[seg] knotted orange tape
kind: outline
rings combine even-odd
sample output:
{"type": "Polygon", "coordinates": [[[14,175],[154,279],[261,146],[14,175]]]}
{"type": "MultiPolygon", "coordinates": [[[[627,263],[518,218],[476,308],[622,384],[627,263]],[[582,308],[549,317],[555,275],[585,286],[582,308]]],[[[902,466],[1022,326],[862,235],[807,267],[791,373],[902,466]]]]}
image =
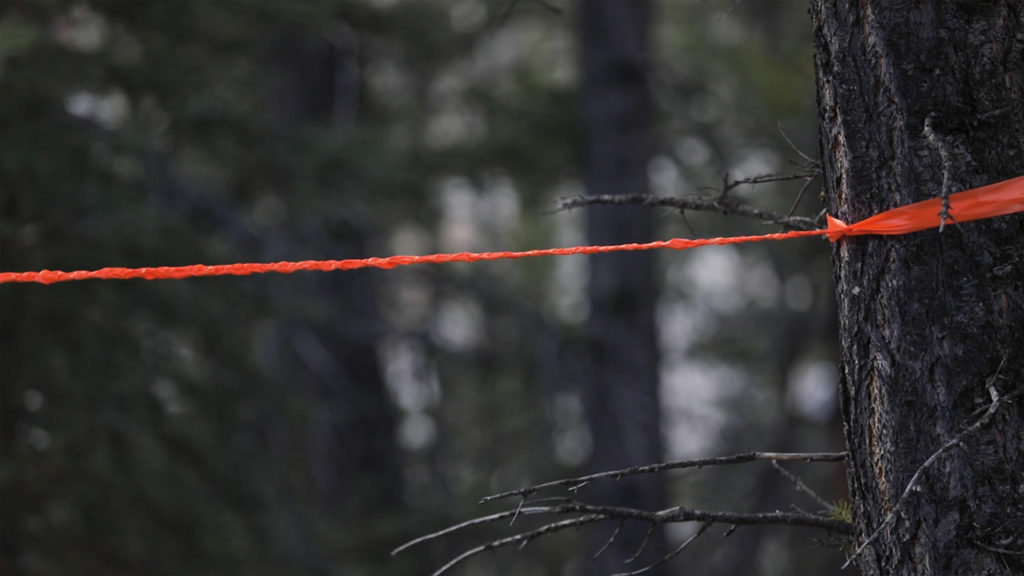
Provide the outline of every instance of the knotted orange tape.
{"type": "MultiPolygon", "coordinates": [[[[942,226],[942,198],[935,198],[889,210],[850,225],[828,216],[828,237],[833,242],[844,236],[873,235],[901,235],[942,226]]],[[[1024,175],[1009,180],[953,194],[948,197],[948,223],[957,223],[1006,215],[1024,211],[1024,175]]]]}
{"type": "MultiPolygon", "coordinates": [[[[852,224],[828,217],[828,229],[706,239],[673,239],[661,241],[604,246],[582,246],[511,252],[469,252],[415,256],[402,255],[380,258],[292,261],[269,263],[246,263],[132,268],[110,267],[96,270],[67,272],[46,270],[30,272],[0,272],[0,284],[35,282],[46,284],[87,279],[177,279],[208,276],[243,275],[266,273],[290,273],[306,270],[327,271],[366,268],[389,268],[422,263],[465,262],[559,255],[587,254],[658,249],[683,250],[700,246],[733,244],[826,235],[832,243],[845,236],[872,235],[901,235],[937,227],[943,223],[943,202],[939,197],[893,209],[852,224]]],[[[1011,214],[1024,211],[1024,175],[1010,180],[953,194],[948,197],[948,222],[959,223],[1011,214]]]]}

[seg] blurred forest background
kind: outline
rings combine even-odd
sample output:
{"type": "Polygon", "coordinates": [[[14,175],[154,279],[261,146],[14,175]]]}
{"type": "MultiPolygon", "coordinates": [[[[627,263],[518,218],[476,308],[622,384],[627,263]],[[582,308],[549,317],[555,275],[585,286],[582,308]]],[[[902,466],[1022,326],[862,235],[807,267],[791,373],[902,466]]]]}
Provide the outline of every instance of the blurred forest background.
{"type": "MultiPolygon", "coordinates": [[[[409,539],[502,507],[476,503],[484,495],[611,466],[602,415],[593,410],[587,341],[593,333],[589,259],[570,257],[323,274],[1,286],[0,571],[4,574],[425,574],[467,548],[513,531],[505,523],[465,530],[390,558],[389,550],[409,539]]],[[[0,14],[1,269],[10,271],[350,257],[443,251],[528,249],[588,242],[587,209],[551,213],[557,198],[585,194],[583,90],[580,3],[561,0],[257,2],[4,2],[0,14]]],[[[710,248],[651,256],[656,273],[648,290],[656,319],[647,369],[656,374],[661,460],[754,450],[834,450],[842,447],[834,391],[837,359],[829,250],[817,239],[776,244],[710,248]]],[[[654,3],[645,35],[652,147],[640,151],[650,193],[716,195],[723,179],[799,171],[797,149],[816,156],[810,24],[802,1],[699,2],[677,0],[654,3]]],[[[662,572],[719,575],[830,573],[841,555],[799,528],[740,528],[726,539],[718,525],[662,572]]],[[[658,480],[670,504],[744,511],[821,507],[765,463],[736,468],[667,474],[658,480]]],[[[457,574],[591,574],[594,541],[584,528],[475,558],[457,574]]],[[[741,218],[644,207],[657,238],[772,232],[781,227],[741,218]]],[[[735,197],[781,212],[790,210],[802,181],[736,188],[735,197]]],[[[829,500],[842,498],[846,484],[840,465],[791,467],[829,500]]],[[[822,210],[815,183],[796,211],[812,217],[822,210]]],[[[674,525],[663,533],[668,545],[680,543],[695,527],[674,525]]]]}

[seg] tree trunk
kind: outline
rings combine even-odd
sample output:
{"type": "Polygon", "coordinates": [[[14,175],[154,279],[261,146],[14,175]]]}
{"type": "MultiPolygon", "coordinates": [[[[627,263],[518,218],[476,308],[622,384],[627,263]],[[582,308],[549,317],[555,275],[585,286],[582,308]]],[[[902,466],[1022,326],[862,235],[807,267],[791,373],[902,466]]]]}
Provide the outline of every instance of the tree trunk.
{"type": "MultiPolygon", "coordinates": [[[[658,359],[654,317],[656,295],[655,258],[651,251],[593,256],[590,261],[590,315],[587,328],[590,351],[589,369],[585,386],[585,401],[593,442],[593,455],[588,465],[594,470],[607,470],[659,461],[663,459],[658,394],[658,359]]],[[[653,104],[649,86],[649,33],[652,4],[646,1],[624,2],[583,1],[581,8],[581,23],[583,142],[583,174],[588,194],[624,194],[647,193],[647,162],[652,151],[651,132],[653,104]]],[[[648,241],[653,238],[654,218],[648,207],[595,207],[588,210],[587,232],[590,243],[605,244],[648,241]]],[[[631,506],[654,510],[665,507],[664,483],[658,474],[644,477],[636,476],[588,488],[587,495],[603,504],[631,506]]],[[[628,522],[591,568],[596,573],[616,573],[630,567],[623,563],[641,548],[649,526],[628,522]]],[[[634,564],[657,560],[667,549],[661,528],[650,535],[645,552],[634,564]]],[[[593,552],[607,541],[615,527],[609,526],[591,531],[593,552]]]]}
{"type": "MultiPolygon", "coordinates": [[[[288,389],[304,402],[307,435],[288,443],[285,416],[271,409],[264,424],[272,438],[283,437],[283,441],[271,447],[272,457],[280,459],[280,466],[286,469],[297,448],[304,455],[312,494],[325,517],[342,518],[352,525],[350,534],[331,536],[352,545],[352,549],[325,547],[322,533],[311,542],[303,541],[318,521],[302,508],[301,497],[287,481],[277,486],[281,534],[275,534],[289,562],[302,566],[311,574],[328,573],[334,558],[351,555],[357,546],[361,553],[385,554],[391,543],[382,527],[401,505],[403,467],[394,433],[397,415],[388,397],[375,346],[383,321],[374,302],[379,288],[376,274],[322,275],[300,284],[298,278],[284,283],[267,283],[273,298],[281,303],[320,298],[319,304],[332,312],[299,321],[277,323],[273,349],[264,356],[269,370],[287,383],[288,389]]],[[[287,141],[303,131],[345,132],[356,119],[359,87],[359,72],[355,39],[344,22],[338,20],[324,27],[330,32],[319,35],[288,33],[279,38],[273,53],[275,58],[272,118],[281,137],[287,141]]],[[[372,224],[350,207],[335,217],[323,216],[320,227],[310,225],[290,238],[304,244],[311,257],[366,257],[372,224]]],[[[279,237],[264,245],[264,260],[278,260],[288,253],[288,237],[279,237]]],[[[351,200],[339,196],[339,205],[351,200]]]]}
{"type": "MultiPolygon", "coordinates": [[[[842,346],[841,400],[850,460],[848,476],[860,546],[882,527],[856,559],[864,575],[1020,574],[1024,568],[1024,418],[1020,393],[1024,372],[1024,215],[1014,215],[901,236],[849,238],[834,245],[834,260],[842,346]],[[904,500],[900,498],[915,474],[937,450],[939,454],[923,470],[904,500]],[[990,387],[1003,398],[989,419],[981,418],[992,405],[990,387]],[[940,451],[942,446],[959,435],[961,442],[940,451]]],[[[829,212],[849,223],[889,208],[1021,175],[1024,171],[1024,9],[1020,1],[928,2],[812,0],[821,144],[829,212]]]]}

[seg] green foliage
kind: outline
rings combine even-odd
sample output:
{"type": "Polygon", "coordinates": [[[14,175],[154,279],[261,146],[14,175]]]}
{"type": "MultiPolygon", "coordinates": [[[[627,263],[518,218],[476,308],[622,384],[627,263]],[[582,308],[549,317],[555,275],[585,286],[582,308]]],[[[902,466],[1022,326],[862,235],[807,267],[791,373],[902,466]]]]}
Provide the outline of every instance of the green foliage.
{"type": "Polygon", "coordinates": [[[841,499],[833,502],[829,512],[830,517],[846,522],[853,523],[853,510],[850,501],[845,499],[841,499]]]}

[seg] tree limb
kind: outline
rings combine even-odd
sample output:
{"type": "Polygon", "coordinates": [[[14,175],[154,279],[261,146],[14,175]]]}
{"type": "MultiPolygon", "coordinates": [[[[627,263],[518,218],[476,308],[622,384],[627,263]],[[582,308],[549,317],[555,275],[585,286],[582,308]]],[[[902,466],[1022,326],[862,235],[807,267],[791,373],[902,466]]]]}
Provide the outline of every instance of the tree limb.
{"type": "Polygon", "coordinates": [[[491,541],[466,551],[451,560],[432,574],[432,576],[439,576],[453,567],[469,558],[485,551],[519,543],[524,544],[535,538],[566,529],[605,520],[606,518],[598,514],[593,514],[547,524],[536,529],[504,538],[491,541]]]}
{"type": "Polygon", "coordinates": [[[819,228],[815,219],[796,216],[788,216],[778,212],[756,208],[725,197],[681,196],[660,196],[649,194],[630,194],[626,195],[602,195],[580,196],[559,199],[554,212],[596,205],[628,205],[633,204],[667,207],[686,210],[714,212],[727,215],[739,215],[786,226],[800,230],[813,230],[819,228]]]}
{"type": "Polygon", "coordinates": [[[727,174],[716,196],[661,196],[650,194],[597,195],[579,196],[559,199],[552,212],[556,212],[597,205],[638,205],[668,207],[678,209],[684,213],[688,210],[720,213],[724,215],[737,215],[782,225],[796,230],[813,230],[820,227],[819,218],[792,216],[792,208],[789,214],[757,208],[727,195],[732,190],[743,185],[795,180],[805,180],[804,185],[797,200],[794,204],[793,209],[810,184],[821,173],[817,168],[804,171],[786,175],[761,175],[738,180],[729,180],[727,174]]]}
{"type": "Polygon", "coordinates": [[[830,510],[834,509],[834,505],[826,501],[807,485],[797,476],[780,465],[776,459],[771,461],[772,466],[793,483],[796,490],[803,492],[809,496],[825,509],[830,510]]]}
{"type": "Polygon", "coordinates": [[[626,476],[660,472],[673,469],[696,468],[747,463],[757,461],[837,462],[846,459],[846,452],[804,453],[747,452],[728,456],[674,461],[603,472],[583,476],[552,481],[488,496],[481,499],[481,503],[514,496],[527,497],[541,490],[557,487],[567,487],[571,490],[575,490],[592,481],[610,478],[617,479],[626,476]]]}
{"type": "Polygon", "coordinates": [[[574,518],[546,524],[538,528],[488,542],[465,551],[434,572],[432,576],[438,576],[467,559],[485,551],[515,544],[524,544],[538,537],[572,527],[610,520],[632,520],[648,522],[653,526],[670,523],[701,522],[708,526],[715,524],[728,524],[733,526],[754,525],[786,525],[816,528],[839,534],[852,535],[855,530],[850,523],[830,517],[798,512],[776,512],[742,513],[693,509],[679,506],[657,511],[651,511],[622,507],[594,505],[574,501],[563,504],[550,506],[521,506],[514,509],[470,520],[418,538],[400,546],[393,551],[394,555],[414,545],[436,539],[466,527],[495,522],[512,516],[545,514],[554,516],[572,514],[581,514],[574,518]]]}
{"type": "Polygon", "coordinates": [[[679,546],[655,562],[643,568],[634,571],[615,574],[612,576],[635,576],[649,571],[667,562],[682,552],[691,543],[698,538],[709,528],[714,524],[711,522],[704,522],[694,534],[687,539],[679,546]]]}

